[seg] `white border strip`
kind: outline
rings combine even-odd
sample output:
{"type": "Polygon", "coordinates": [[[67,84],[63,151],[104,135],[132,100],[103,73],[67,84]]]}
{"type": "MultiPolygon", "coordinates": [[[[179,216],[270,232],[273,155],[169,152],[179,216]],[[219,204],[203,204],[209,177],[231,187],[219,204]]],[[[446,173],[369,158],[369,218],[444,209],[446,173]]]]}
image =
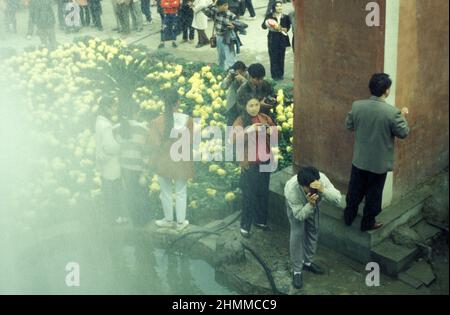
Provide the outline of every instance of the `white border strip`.
{"type": "MultiPolygon", "coordinates": [[[[385,37],[384,72],[390,75],[393,82],[389,96],[386,101],[390,104],[395,105],[396,99],[397,75],[398,47],[399,24],[400,6],[400,0],[386,0],[386,14],[385,37]]],[[[391,204],[393,196],[393,175],[391,171],[387,177],[383,193],[383,198],[382,207],[385,208],[391,204]]]]}

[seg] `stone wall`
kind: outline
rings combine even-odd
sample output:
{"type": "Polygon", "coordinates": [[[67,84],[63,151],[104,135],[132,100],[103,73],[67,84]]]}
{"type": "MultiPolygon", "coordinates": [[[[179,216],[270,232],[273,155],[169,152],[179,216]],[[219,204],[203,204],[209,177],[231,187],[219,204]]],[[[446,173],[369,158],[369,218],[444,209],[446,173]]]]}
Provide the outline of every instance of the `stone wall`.
{"type": "MultiPolygon", "coordinates": [[[[384,27],[369,28],[365,22],[367,13],[365,10],[367,2],[359,0],[296,0],[296,17],[298,22],[296,27],[295,94],[296,101],[294,130],[296,130],[294,159],[296,167],[306,165],[314,165],[332,178],[339,188],[345,190],[351,168],[353,137],[345,128],[345,118],[354,100],[368,97],[368,79],[372,73],[382,71],[384,63],[384,27]]],[[[379,2],[382,10],[380,25],[384,25],[384,0],[379,2]]]]}

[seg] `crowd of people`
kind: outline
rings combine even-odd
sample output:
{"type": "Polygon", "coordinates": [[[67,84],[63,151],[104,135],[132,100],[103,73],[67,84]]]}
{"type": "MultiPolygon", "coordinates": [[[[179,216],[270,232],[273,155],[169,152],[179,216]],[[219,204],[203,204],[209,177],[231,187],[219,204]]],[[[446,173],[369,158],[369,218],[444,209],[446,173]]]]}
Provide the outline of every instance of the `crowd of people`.
{"type": "MultiPolygon", "coordinates": [[[[163,90],[161,97],[164,101],[165,109],[161,116],[150,122],[137,122],[138,106],[127,105],[126,110],[120,110],[120,100],[108,99],[102,100],[96,124],[97,160],[103,179],[102,187],[106,205],[118,222],[127,222],[124,218],[131,217],[132,222],[139,226],[147,223],[144,217],[149,210],[145,208],[146,193],[139,180],[143,172],[150,170],[157,175],[161,189],[160,196],[164,217],[155,221],[156,226],[183,231],[189,224],[187,217],[187,180],[194,178],[194,162],[190,160],[175,161],[170,154],[172,145],[178,140],[170,136],[184,130],[193,136],[193,118],[179,111],[180,97],[175,89],[163,90]],[[114,125],[111,118],[115,111],[120,113],[119,123],[114,125]],[[124,195],[128,197],[123,201],[119,199],[124,195]],[[118,208],[123,202],[126,207],[118,208]]],[[[239,162],[241,170],[239,187],[242,192],[242,209],[240,232],[243,238],[250,238],[252,227],[265,231],[269,229],[268,214],[268,197],[271,171],[261,171],[261,166],[269,163],[272,149],[267,138],[271,136],[277,137],[276,119],[270,113],[271,104],[266,101],[273,93],[268,82],[264,80],[265,70],[261,64],[253,64],[248,67],[239,60],[234,64],[222,83],[222,88],[227,89],[228,111],[228,125],[236,128],[229,140],[233,143],[241,141],[245,144],[244,159],[239,162]],[[250,159],[249,149],[256,147],[255,159],[250,159]]],[[[368,85],[372,96],[368,99],[355,102],[345,121],[348,130],[356,134],[351,176],[343,220],[349,227],[355,219],[359,205],[365,197],[365,204],[360,229],[366,231],[379,229],[384,225],[375,218],[381,211],[382,194],[387,174],[393,167],[393,151],[395,138],[405,139],[410,131],[406,118],[409,113],[407,107],[400,110],[386,102],[392,82],[388,74],[373,74],[368,85]]],[[[324,199],[337,205],[341,203],[341,194],[333,185],[327,176],[311,165],[303,168],[285,184],[286,210],[290,225],[290,254],[293,271],[293,286],[300,289],[303,284],[302,270],[321,275],[324,269],[314,262],[319,235],[320,205],[324,199]]]]}
{"type": "MultiPolygon", "coordinates": [[[[156,0],[155,4],[161,19],[161,31],[159,48],[165,48],[168,41],[174,48],[178,47],[177,38],[181,35],[183,42],[194,41],[197,33],[197,41],[196,48],[210,46],[217,49],[219,67],[225,71],[229,69],[234,64],[243,44],[241,37],[247,33],[249,25],[242,21],[246,10],[250,13],[249,20],[257,19],[252,0],[156,0]],[[210,35],[206,33],[209,23],[213,23],[213,29],[210,35]]],[[[56,48],[57,44],[55,27],[68,33],[77,33],[84,28],[93,26],[99,31],[103,31],[103,24],[102,19],[104,3],[100,0],[0,0],[0,8],[3,27],[0,27],[0,37],[6,33],[17,33],[17,12],[22,7],[26,7],[28,11],[27,39],[36,34],[40,37],[42,45],[52,50],[56,48]]],[[[292,46],[288,33],[295,24],[293,10],[287,15],[283,13],[283,0],[269,0],[265,16],[262,19],[262,30],[268,30],[267,41],[270,63],[270,72],[273,80],[283,80],[286,48],[292,46]]],[[[111,0],[115,24],[114,30],[124,36],[133,32],[142,32],[145,25],[152,23],[151,0],[111,0]]]]}
{"type": "MultiPolygon", "coordinates": [[[[197,32],[198,46],[210,45],[217,48],[219,65],[226,73],[220,87],[227,91],[227,123],[238,130],[229,141],[233,142],[242,141],[245,145],[244,161],[240,161],[241,172],[242,210],[240,229],[241,237],[250,238],[252,227],[268,230],[268,204],[270,172],[261,171],[260,166],[268,163],[272,152],[267,137],[277,136],[276,120],[271,110],[276,104],[273,87],[265,78],[267,72],[262,64],[255,63],[248,66],[235,58],[241,44],[239,34],[245,33],[246,24],[238,19],[248,9],[251,19],[256,17],[251,0],[241,0],[239,5],[230,0],[158,0],[157,4],[162,23],[160,48],[165,47],[165,42],[172,42],[172,47],[177,47],[176,37],[181,33],[184,41],[193,41],[197,32]],[[209,17],[214,22],[212,38],[205,35],[209,17]],[[256,159],[248,159],[249,146],[257,148],[256,159]],[[265,143],[257,140],[266,137],[265,143]]],[[[139,106],[132,102],[107,96],[101,99],[95,128],[97,167],[101,174],[105,208],[116,223],[131,221],[135,226],[147,225],[146,210],[147,189],[140,182],[143,174],[150,171],[158,176],[160,196],[164,217],[155,221],[156,226],[183,231],[189,224],[187,210],[187,180],[194,178],[194,161],[174,161],[169,153],[176,139],[170,138],[173,131],[185,131],[193,135],[193,118],[179,111],[180,97],[176,89],[164,89],[160,96],[164,103],[164,113],[153,121],[140,121],[139,106]],[[118,124],[113,123],[112,117],[119,114],[118,124]]],[[[343,220],[348,227],[355,221],[360,203],[366,199],[360,229],[366,231],[378,229],[384,225],[375,219],[381,211],[382,194],[388,172],[392,171],[394,160],[393,150],[395,138],[405,139],[408,135],[407,108],[400,110],[386,102],[392,83],[388,74],[373,74],[369,84],[371,98],[355,102],[345,121],[348,130],[355,133],[355,140],[352,167],[343,220]]],[[[290,226],[290,253],[293,270],[293,284],[297,289],[303,286],[302,270],[323,275],[323,269],[314,262],[319,234],[320,203],[324,200],[337,204],[341,203],[341,195],[325,174],[310,166],[301,168],[285,185],[286,208],[290,226]]],[[[53,15],[53,0],[27,0],[30,16],[28,35],[32,34],[35,26],[43,43],[51,48],[56,46],[54,27],[57,22],[63,29],[90,26],[91,19],[97,29],[102,30],[101,12],[102,6],[101,0],[57,0],[57,16],[53,15]],[[70,6],[71,14],[63,15],[70,6]]],[[[282,1],[270,0],[262,28],[268,31],[268,44],[271,78],[282,81],[284,74],[284,56],[291,43],[287,33],[295,23],[292,14],[284,15],[282,1]]],[[[127,34],[132,29],[142,31],[144,16],[148,24],[152,21],[149,0],[112,0],[117,23],[117,31],[127,34]]],[[[18,0],[1,0],[5,19],[5,30],[17,32],[15,13],[19,7],[18,0]]]]}

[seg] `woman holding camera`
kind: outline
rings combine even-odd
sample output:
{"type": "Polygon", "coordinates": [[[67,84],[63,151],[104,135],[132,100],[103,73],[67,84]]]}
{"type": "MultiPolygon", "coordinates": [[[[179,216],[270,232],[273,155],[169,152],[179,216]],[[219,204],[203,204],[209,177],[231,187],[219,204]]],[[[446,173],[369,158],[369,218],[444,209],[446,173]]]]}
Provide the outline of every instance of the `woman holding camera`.
{"type": "Polygon", "coordinates": [[[242,110],[242,114],[234,122],[233,127],[243,127],[236,129],[236,133],[233,137],[233,142],[238,142],[237,149],[239,151],[239,142],[244,141],[244,161],[241,162],[241,173],[240,184],[243,195],[243,212],[241,218],[241,235],[246,238],[250,237],[251,224],[263,230],[267,229],[268,200],[270,176],[271,173],[264,168],[264,165],[268,169],[272,156],[269,137],[277,137],[277,129],[272,119],[267,115],[260,113],[260,102],[257,98],[252,98],[247,101],[245,109],[242,110]]]}

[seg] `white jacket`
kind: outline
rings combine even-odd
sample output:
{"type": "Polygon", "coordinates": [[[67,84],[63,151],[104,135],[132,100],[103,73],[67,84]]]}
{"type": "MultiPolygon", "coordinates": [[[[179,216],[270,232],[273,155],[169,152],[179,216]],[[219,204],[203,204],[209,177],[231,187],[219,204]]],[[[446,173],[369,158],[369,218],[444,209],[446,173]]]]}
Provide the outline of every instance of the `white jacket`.
{"type": "Polygon", "coordinates": [[[208,25],[208,19],[207,17],[201,10],[207,7],[211,4],[212,4],[212,0],[194,0],[193,5],[194,16],[193,18],[192,27],[198,30],[206,30],[208,25]]]}
{"type": "Polygon", "coordinates": [[[112,122],[103,116],[99,115],[97,118],[95,128],[96,154],[97,169],[101,173],[102,177],[108,180],[115,180],[121,178],[121,170],[119,158],[120,154],[120,146],[114,137],[113,132],[113,127],[112,122]]]}
{"type": "MultiPolygon", "coordinates": [[[[315,207],[313,206],[307,201],[305,193],[298,183],[297,176],[294,176],[286,183],[284,191],[285,196],[287,204],[292,212],[295,218],[302,221],[310,217],[315,211],[315,207]]],[[[324,192],[322,195],[324,199],[337,205],[340,203],[342,197],[340,192],[336,189],[334,187],[328,178],[322,173],[320,173],[320,178],[319,180],[322,184],[324,188],[324,192]]],[[[319,206],[320,202],[319,203],[315,206],[319,206]]]]}

